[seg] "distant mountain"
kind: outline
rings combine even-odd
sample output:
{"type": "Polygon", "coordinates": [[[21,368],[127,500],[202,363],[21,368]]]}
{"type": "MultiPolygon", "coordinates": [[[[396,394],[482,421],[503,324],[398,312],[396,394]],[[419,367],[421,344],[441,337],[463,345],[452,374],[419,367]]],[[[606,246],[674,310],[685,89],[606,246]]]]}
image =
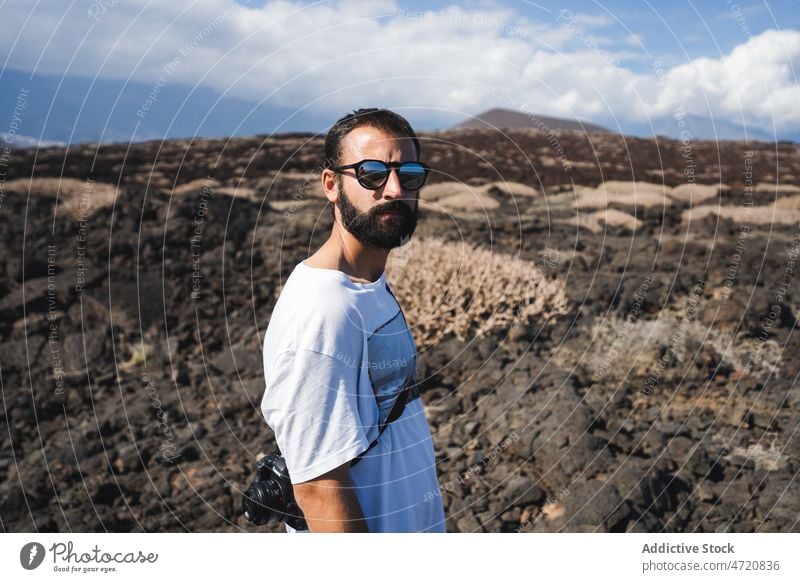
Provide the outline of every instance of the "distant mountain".
{"type": "Polygon", "coordinates": [[[149,109],[143,110],[154,91],[154,83],[130,82],[71,76],[37,75],[6,69],[0,73],[0,105],[9,118],[21,90],[27,90],[26,105],[20,116],[21,122],[16,130],[28,143],[121,142],[197,136],[208,137],[227,137],[270,133],[277,128],[279,132],[314,131],[327,127],[331,120],[318,118],[293,108],[279,107],[269,102],[258,104],[234,97],[220,97],[220,93],[208,88],[170,83],[156,89],[155,99],[150,98],[149,109]]]}
{"type": "MultiPolygon", "coordinates": [[[[694,140],[730,140],[739,141],[750,140],[774,142],[776,137],[762,130],[750,126],[746,127],[738,124],[717,118],[711,118],[692,115],[687,115],[681,120],[684,125],[680,125],[674,117],[668,116],[652,119],[648,122],[633,124],[629,123],[625,124],[625,134],[643,137],[651,137],[658,135],[669,137],[673,139],[683,139],[689,136],[694,140]]],[[[777,139],[793,139],[797,141],[797,136],[783,136],[779,135],[777,139]]]]}
{"type": "Polygon", "coordinates": [[[0,144],[11,148],[48,147],[61,147],[66,145],[64,142],[49,140],[18,134],[6,132],[0,132],[0,144]]]}
{"type": "MultiPolygon", "coordinates": [[[[745,126],[718,118],[687,115],[682,119],[682,125],[672,116],[653,118],[644,122],[623,121],[619,119],[600,119],[600,123],[607,123],[609,127],[617,127],[620,134],[638,137],[651,138],[655,136],[662,136],[680,140],[689,135],[692,140],[723,140],[742,141],[747,140],[775,142],[776,136],[752,126],[745,126]]],[[[477,115],[452,127],[453,129],[474,128],[538,128],[542,130],[575,130],[589,132],[617,133],[598,124],[580,121],[548,117],[501,108],[494,108],[477,115]]],[[[800,135],[780,133],[780,127],[777,140],[800,141],[800,135]]]]}
{"type": "Polygon", "coordinates": [[[484,112],[470,119],[455,125],[452,129],[497,128],[505,129],[524,128],[538,128],[544,131],[551,130],[575,130],[589,132],[595,132],[612,133],[607,129],[595,124],[572,120],[537,115],[501,108],[495,108],[484,112]]]}
{"type": "MultiPolygon", "coordinates": [[[[332,113],[319,110],[301,110],[296,107],[281,107],[269,102],[259,104],[235,97],[224,96],[212,89],[169,82],[161,87],[149,83],[55,75],[32,75],[26,72],[5,69],[0,72],[0,109],[10,121],[18,98],[24,89],[25,107],[15,119],[14,134],[9,134],[10,125],[0,126],[0,144],[19,147],[55,145],[84,142],[121,142],[192,137],[227,137],[294,132],[321,132],[345,111],[332,113]]],[[[604,118],[594,120],[607,125],[535,115],[496,107],[456,125],[455,128],[531,128],[612,133],[607,127],[613,127],[623,134],[642,137],[664,136],[681,140],[683,130],[689,129],[693,139],[744,140],[745,128],[732,122],[686,115],[684,128],[669,116],[641,123],[604,118]]],[[[413,126],[420,130],[446,127],[456,121],[451,117],[446,119],[412,109],[406,113],[413,126]]],[[[749,126],[745,135],[751,140],[774,141],[775,137],[749,126]]],[[[779,139],[800,141],[800,135],[787,135],[783,132],[778,135],[779,139]]],[[[371,103],[354,103],[352,108],[375,105],[371,103]]]]}

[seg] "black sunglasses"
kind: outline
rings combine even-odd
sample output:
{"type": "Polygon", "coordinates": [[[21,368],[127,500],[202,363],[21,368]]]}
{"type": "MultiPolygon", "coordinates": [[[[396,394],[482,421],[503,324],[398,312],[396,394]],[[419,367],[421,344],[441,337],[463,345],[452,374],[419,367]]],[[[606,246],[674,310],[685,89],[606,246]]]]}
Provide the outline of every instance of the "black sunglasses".
{"type": "Polygon", "coordinates": [[[415,161],[386,163],[380,160],[366,159],[353,164],[332,167],[331,170],[338,172],[349,169],[354,169],[358,181],[361,186],[370,190],[376,190],[380,188],[386,183],[393,168],[397,170],[400,185],[407,190],[418,190],[423,186],[431,168],[424,163],[415,161]]]}

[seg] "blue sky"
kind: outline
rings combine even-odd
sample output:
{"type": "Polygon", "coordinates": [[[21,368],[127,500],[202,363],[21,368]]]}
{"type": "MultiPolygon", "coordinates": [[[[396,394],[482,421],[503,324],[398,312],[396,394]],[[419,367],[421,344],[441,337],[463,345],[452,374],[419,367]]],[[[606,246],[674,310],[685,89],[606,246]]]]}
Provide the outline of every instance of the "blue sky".
{"type": "MultiPolygon", "coordinates": [[[[425,1],[398,1],[398,7],[408,10],[443,10],[455,5],[467,8],[498,6],[511,8],[521,16],[532,20],[555,21],[561,11],[565,10],[607,20],[611,23],[605,32],[623,40],[633,33],[641,38],[644,49],[665,59],[671,58],[674,62],[701,57],[717,57],[728,52],[743,41],[744,31],[740,28],[743,21],[754,35],[770,28],[800,29],[800,0],[776,0],[768,2],[687,0],[661,1],[636,1],[612,0],[601,2],[589,0],[557,0],[488,2],[484,1],[451,2],[440,0],[425,1]]],[[[239,1],[241,5],[260,6],[267,4],[266,0],[239,1]]],[[[312,5],[318,2],[303,1],[303,5],[312,5]]]]}
{"type": "MultiPolygon", "coordinates": [[[[789,0],[765,2],[688,1],[684,0],[642,2],[614,0],[604,2],[543,0],[534,3],[524,1],[501,3],[515,8],[519,13],[532,19],[547,19],[565,9],[586,14],[590,16],[608,18],[613,23],[607,31],[621,38],[633,33],[642,36],[646,48],[652,52],[674,53],[678,59],[684,58],[684,49],[692,59],[701,56],[714,57],[727,52],[742,42],[742,34],[735,13],[741,13],[755,35],[768,28],[789,28],[800,29],[800,3],[796,0],[789,0]]],[[[438,6],[448,6],[448,2],[432,2],[438,6]]],[[[423,6],[425,2],[410,2],[409,4],[423,6]]]]}
{"type": "MultiPolygon", "coordinates": [[[[624,132],[662,125],[679,110],[696,117],[753,129],[776,138],[800,135],[800,1],[747,1],[671,2],[512,1],[426,2],[395,0],[268,0],[203,0],[161,3],[149,0],[106,0],[71,4],[56,0],[6,0],[0,10],[7,34],[0,36],[0,53],[6,69],[41,74],[136,83],[154,89],[176,85],[201,88],[258,105],[326,119],[366,103],[399,108],[427,127],[446,126],[492,107],[505,107],[534,113],[593,121],[624,132]]],[[[163,100],[150,103],[154,108],[166,106],[163,100]]]]}
{"type": "MultiPolygon", "coordinates": [[[[570,2],[566,5],[574,12],[580,11],[592,16],[608,18],[614,22],[606,31],[611,35],[624,38],[632,33],[640,36],[643,48],[665,60],[670,57],[675,62],[702,57],[716,58],[731,51],[734,47],[742,43],[745,32],[741,27],[742,22],[748,26],[753,35],[770,28],[789,28],[800,29],[800,4],[797,0],[791,1],[765,2],[686,1],[676,0],[664,2],[635,2],[613,1],[600,3],[587,1],[570,2]]],[[[544,1],[536,4],[555,13],[564,8],[564,2],[544,1]]],[[[537,9],[519,2],[519,11],[533,17],[537,9]]]]}

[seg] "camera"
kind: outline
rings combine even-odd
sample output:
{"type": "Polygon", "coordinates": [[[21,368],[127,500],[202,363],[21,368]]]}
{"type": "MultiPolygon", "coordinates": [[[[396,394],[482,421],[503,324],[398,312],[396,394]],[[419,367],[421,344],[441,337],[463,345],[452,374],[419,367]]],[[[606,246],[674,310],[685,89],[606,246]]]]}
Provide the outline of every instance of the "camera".
{"type": "Polygon", "coordinates": [[[284,521],[291,527],[297,530],[309,529],[301,510],[294,497],[293,490],[285,460],[280,453],[264,456],[256,464],[256,474],[253,482],[244,494],[242,501],[242,507],[245,517],[254,524],[259,525],[284,521]]]}

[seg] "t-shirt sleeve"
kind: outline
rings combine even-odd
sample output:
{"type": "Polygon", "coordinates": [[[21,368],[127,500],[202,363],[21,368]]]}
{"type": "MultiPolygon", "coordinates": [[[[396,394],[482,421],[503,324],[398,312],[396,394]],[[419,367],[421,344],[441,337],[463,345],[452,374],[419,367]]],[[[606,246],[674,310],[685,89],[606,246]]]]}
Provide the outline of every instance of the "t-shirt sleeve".
{"type": "Polygon", "coordinates": [[[275,433],[277,443],[286,461],[292,483],[308,481],[348,462],[367,449],[369,444],[365,427],[359,414],[358,385],[360,378],[360,363],[349,357],[336,357],[306,349],[292,349],[280,354],[272,364],[261,408],[265,419],[275,433]]]}

